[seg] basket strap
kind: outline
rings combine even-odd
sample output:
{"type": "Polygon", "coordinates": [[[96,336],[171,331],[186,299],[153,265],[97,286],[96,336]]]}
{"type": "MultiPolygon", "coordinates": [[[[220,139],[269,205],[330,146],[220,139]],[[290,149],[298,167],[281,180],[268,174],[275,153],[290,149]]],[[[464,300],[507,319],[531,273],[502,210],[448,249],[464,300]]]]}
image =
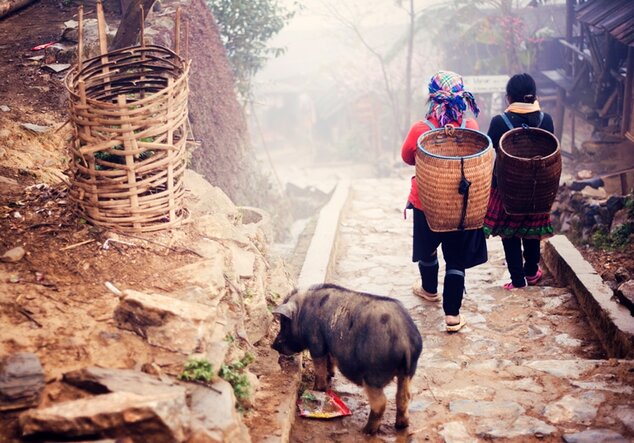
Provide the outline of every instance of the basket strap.
{"type": "Polygon", "coordinates": [[[464,175],[464,157],[460,157],[461,165],[461,178],[458,189],[459,194],[463,195],[463,203],[462,207],[461,216],[458,228],[461,231],[463,231],[465,227],[464,227],[467,210],[469,195],[469,190],[471,183],[464,175]]]}
{"type": "Polygon", "coordinates": [[[501,116],[504,122],[505,122],[509,129],[514,129],[514,127],[510,120],[506,114],[507,113],[502,113],[501,116]]]}
{"type": "Polygon", "coordinates": [[[463,117],[462,122],[460,126],[460,128],[465,128],[466,126],[466,118],[464,118],[463,117]]]}
{"type": "Polygon", "coordinates": [[[539,121],[537,126],[535,127],[540,128],[543,121],[544,115],[544,114],[541,110],[540,112],[539,121]]]}
{"type": "Polygon", "coordinates": [[[426,118],[423,122],[429,126],[432,130],[437,128],[434,124],[427,119],[426,118]]]}

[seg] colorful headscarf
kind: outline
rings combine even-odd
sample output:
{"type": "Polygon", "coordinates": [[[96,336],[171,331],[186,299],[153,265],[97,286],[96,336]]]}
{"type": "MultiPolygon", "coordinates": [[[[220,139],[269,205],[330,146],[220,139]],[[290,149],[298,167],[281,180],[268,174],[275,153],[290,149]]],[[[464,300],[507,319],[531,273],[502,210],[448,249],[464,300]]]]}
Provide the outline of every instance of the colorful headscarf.
{"type": "Polygon", "coordinates": [[[463,80],[461,76],[451,71],[440,71],[431,78],[429,85],[429,107],[426,117],[434,115],[440,126],[444,126],[445,124],[458,121],[458,119],[467,108],[467,104],[476,117],[479,115],[479,109],[472,93],[464,90],[463,80]]]}

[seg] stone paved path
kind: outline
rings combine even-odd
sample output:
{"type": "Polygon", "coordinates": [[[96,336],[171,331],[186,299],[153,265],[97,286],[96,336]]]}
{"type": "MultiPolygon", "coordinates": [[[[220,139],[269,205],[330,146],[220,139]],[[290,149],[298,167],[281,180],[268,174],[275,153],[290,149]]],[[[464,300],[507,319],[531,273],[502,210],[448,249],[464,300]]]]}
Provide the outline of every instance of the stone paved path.
{"type": "MultiPolygon", "coordinates": [[[[396,432],[393,425],[395,416],[395,382],[387,387],[388,407],[380,433],[372,438],[363,436],[360,431],[367,418],[368,406],[362,391],[337,374],[333,387],[353,411],[352,417],[329,421],[314,421],[297,418],[291,438],[292,442],[421,441],[456,443],[486,441],[533,442],[634,442],[634,361],[604,360],[601,348],[579,310],[573,295],[565,288],[541,286],[510,292],[500,288],[508,279],[501,242],[497,238],[489,240],[489,260],[487,264],[467,271],[466,293],[461,312],[467,319],[467,326],[455,334],[446,334],[441,304],[422,301],[411,294],[411,285],[418,281],[417,267],[411,261],[411,214],[403,221],[402,208],[407,192],[407,179],[365,179],[354,184],[341,220],[335,273],[330,280],[349,288],[393,297],[402,301],[413,317],[423,336],[424,347],[413,385],[413,399],[410,407],[412,422],[408,430],[396,432]]],[[[547,278],[543,284],[554,281],[547,278]]]]}

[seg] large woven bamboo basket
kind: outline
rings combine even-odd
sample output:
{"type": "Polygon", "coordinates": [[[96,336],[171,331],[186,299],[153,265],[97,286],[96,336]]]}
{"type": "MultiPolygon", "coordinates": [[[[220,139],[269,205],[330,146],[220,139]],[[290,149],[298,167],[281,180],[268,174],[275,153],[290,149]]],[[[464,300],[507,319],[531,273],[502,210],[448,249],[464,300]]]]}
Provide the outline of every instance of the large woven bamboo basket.
{"type": "Polygon", "coordinates": [[[496,169],[497,183],[502,199],[504,210],[509,214],[528,214],[549,213],[557,193],[562,167],[562,163],[559,142],[554,135],[543,129],[528,127],[519,127],[505,133],[500,140],[496,169]]]}
{"type": "Polygon", "coordinates": [[[424,133],[419,137],[416,158],[416,179],[419,197],[431,231],[443,232],[482,228],[489,198],[494,161],[494,154],[490,137],[478,131],[462,128],[454,128],[449,126],[424,133]],[[470,182],[467,193],[461,193],[461,181],[463,177],[470,182]]]}
{"type": "Polygon", "coordinates": [[[72,161],[71,198],[76,202],[80,212],[91,223],[122,231],[135,232],[148,232],[169,228],[180,222],[183,214],[183,179],[186,166],[186,153],[188,106],[188,80],[189,64],[173,51],[163,46],[142,45],[109,52],[102,51],[102,55],[78,63],[64,81],[69,94],[71,120],[74,126],[74,139],[71,147],[72,161]]]}

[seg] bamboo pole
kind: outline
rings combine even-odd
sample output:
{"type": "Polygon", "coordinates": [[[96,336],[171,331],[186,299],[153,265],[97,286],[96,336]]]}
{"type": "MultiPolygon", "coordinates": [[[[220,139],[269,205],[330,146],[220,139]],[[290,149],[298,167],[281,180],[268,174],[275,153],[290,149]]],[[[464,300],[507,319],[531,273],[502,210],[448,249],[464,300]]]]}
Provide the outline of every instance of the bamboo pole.
{"type": "Polygon", "coordinates": [[[176,10],[174,29],[174,52],[178,55],[180,55],[180,34],[181,12],[181,7],[179,6],[176,10]]]}
{"type": "Polygon", "coordinates": [[[83,54],[84,50],[83,33],[83,18],[84,10],[83,5],[80,5],[78,15],[78,67],[77,69],[79,73],[82,69],[83,65],[83,54]]]}
{"type": "MultiPolygon", "coordinates": [[[[127,171],[128,182],[131,187],[130,203],[132,216],[134,217],[138,215],[139,211],[138,189],[136,185],[136,177],[134,156],[126,152],[125,159],[127,171]]],[[[126,151],[131,149],[136,150],[136,140],[135,135],[129,120],[129,117],[125,113],[121,116],[122,122],[121,126],[126,132],[122,138],[123,144],[126,151]]],[[[124,95],[120,95],[116,98],[121,109],[127,109],[126,102],[126,98],[124,95]]],[[[141,229],[141,224],[137,221],[135,221],[132,226],[137,229],[141,229]]]]}
{"type": "Polygon", "coordinates": [[[97,10],[98,29],[100,50],[103,73],[106,74],[104,78],[104,88],[106,91],[110,89],[110,79],[108,75],[110,71],[108,65],[109,62],[107,54],[108,50],[107,45],[106,25],[104,12],[103,7],[101,0],[98,0],[96,4],[97,10]]]}

